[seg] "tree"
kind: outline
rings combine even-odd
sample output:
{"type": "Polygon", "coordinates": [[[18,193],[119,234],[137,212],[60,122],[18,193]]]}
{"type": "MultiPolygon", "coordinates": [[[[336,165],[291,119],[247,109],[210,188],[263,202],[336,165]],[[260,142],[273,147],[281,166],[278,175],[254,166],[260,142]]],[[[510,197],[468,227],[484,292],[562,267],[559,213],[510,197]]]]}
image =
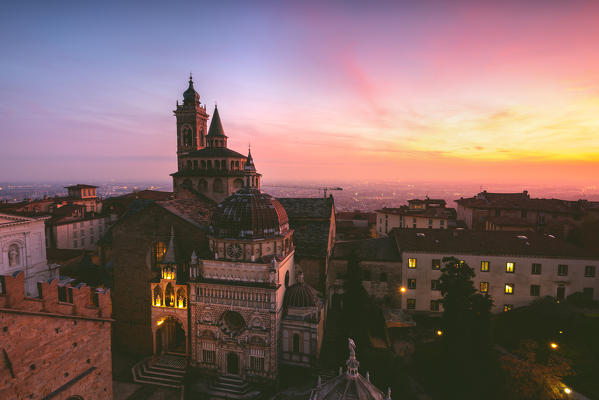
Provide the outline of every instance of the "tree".
{"type": "Polygon", "coordinates": [[[521,341],[519,349],[512,354],[507,354],[500,357],[500,365],[503,372],[505,381],[504,390],[508,398],[516,400],[545,400],[566,398],[563,389],[562,379],[573,372],[567,360],[555,353],[544,351],[539,351],[538,345],[534,340],[521,341]]]}
{"type": "Polygon", "coordinates": [[[444,328],[443,340],[444,348],[444,357],[447,370],[447,382],[448,388],[453,395],[465,398],[472,396],[477,396],[477,388],[482,385],[486,385],[489,378],[488,374],[483,373],[484,367],[492,361],[491,318],[492,299],[488,296],[478,293],[472,280],[475,274],[468,264],[453,257],[443,258],[445,264],[441,271],[440,286],[444,311],[442,319],[444,328]]]}

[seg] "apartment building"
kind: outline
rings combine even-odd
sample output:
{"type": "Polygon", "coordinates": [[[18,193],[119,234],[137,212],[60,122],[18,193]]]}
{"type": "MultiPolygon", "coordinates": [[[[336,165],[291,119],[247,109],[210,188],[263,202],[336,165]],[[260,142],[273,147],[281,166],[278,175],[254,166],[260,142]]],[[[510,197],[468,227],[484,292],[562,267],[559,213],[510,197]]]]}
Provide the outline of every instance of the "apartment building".
{"type": "Polygon", "coordinates": [[[385,208],[376,210],[376,233],[377,237],[382,237],[387,236],[392,229],[397,228],[428,229],[447,229],[456,225],[456,210],[452,208],[447,208],[445,200],[439,199],[432,199],[428,198],[422,199],[413,199],[408,201],[408,206],[404,205],[398,208],[385,208]]]}
{"type": "Polygon", "coordinates": [[[595,300],[599,300],[599,280],[597,275],[599,256],[552,236],[533,232],[470,231],[464,230],[445,231],[437,230],[394,229],[391,233],[395,238],[401,258],[402,277],[401,286],[397,291],[403,310],[442,312],[439,284],[444,257],[455,257],[475,270],[474,285],[482,293],[488,293],[494,301],[493,312],[508,311],[515,307],[524,306],[545,295],[563,299],[576,292],[582,292],[595,300]]]}

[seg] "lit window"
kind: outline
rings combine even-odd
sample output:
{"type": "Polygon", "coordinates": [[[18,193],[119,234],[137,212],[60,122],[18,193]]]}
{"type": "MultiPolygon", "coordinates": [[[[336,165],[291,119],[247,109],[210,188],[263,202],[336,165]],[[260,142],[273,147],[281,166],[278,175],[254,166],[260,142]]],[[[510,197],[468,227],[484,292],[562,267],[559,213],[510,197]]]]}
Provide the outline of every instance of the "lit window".
{"type": "Polygon", "coordinates": [[[540,285],[531,285],[530,288],[530,296],[540,296],[540,285]]]}
{"type": "Polygon", "coordinates": [[[565,265],[561,264],[559,265],[558,266],[558,276],[567,276],[568,274],[568,265],[565,265]]]}
{"type": "Polygon", "coordinates": [[[481,272],[489,272],[489,269],[490,265],[489,261],[481,261],[481,269],[480,267],[481,272]]]}
{"type": "Polygon", "coordinates": [[[184,289],[183,288],[179,288],[177,292],[177,305],[176,303],[177,308],[186,308],[187,306],[187,297],[184,289]]]}
{"type": "Polygon", "coordinates": [[[156,242],[152,248],[152,261],[155,263],[160,262],[166,252],[166,248],[164,244],[161,242],[156,242]]]}
{"type": "Polygon", "coordinates": [[[440,270],[441,266],[441,260],[439,259],[433,259],[432,262],[432,269],[435,270],[440,270]]]}
{"type": "Polygon", "coordinates": [[[416,279],[408,279],[408,289],[416,289],[416,279]]]}
{"type": "Polygon", "coordinates": [[[504,304],[504,312],[507,312],[512,310],[513,306],[512,304],[504,304]]]}
{"type": "Polygon", "coordinates": [[[407,309],[415,309],[416,307],[416,299],[407,299],[407,309]]]}
{"type": "Polygon", "coordinates": [[[439,311],[439,304],[440,304],[438,300],[431,300],[430,303],[430,310],[433,311],[439,311]]]}
{"type": "Polygon", "coordinates": [[[440,290],[440,280],[431,280],[431,290],[438,291],[440,290]]]}
{"type": "Polygon", "coordinates": [[[584,276],[587,277],[595,277],[596,271],[596,267],[594,266],[586,266],[584,276]]]}
{"type": "Polygon", "coordinates": [[[515,263],[513,262],[507,262],[506,265],[506,272],[509,273],[514,273],[515,271],[515,263]]]}
{"type": "Polygon", "coordinates": [[[514,292],[514,286],[516,286],[512,283],[506,283],[505,286],[505,294],[510,295],[512,295],[514,292]]]}
{"type": "Polygon", "coordinates": [[[542,265],[538,263],[533,263],[532,266],[531,274],[536,275],[540,275],[542,270],[542,265]]]}
{"type": "Polygon", "coordinates": [[[416,258],[409,258],[408,261],[408,268],[413,269],[417,268],[416,267],[416,258]]]}
{"type": "Polygon", "coordinates": [[[156,285],[153,292],[154,301],[154,305],[157,306],[161,306],[163,305],[162,296],[162,292],[160,286],[156,285]]]}
{"type": "Polygon", "coordinates": [[[483,293],[488,293],[489,283],[487,282],[480,282],[480,292],[483,293]]]}

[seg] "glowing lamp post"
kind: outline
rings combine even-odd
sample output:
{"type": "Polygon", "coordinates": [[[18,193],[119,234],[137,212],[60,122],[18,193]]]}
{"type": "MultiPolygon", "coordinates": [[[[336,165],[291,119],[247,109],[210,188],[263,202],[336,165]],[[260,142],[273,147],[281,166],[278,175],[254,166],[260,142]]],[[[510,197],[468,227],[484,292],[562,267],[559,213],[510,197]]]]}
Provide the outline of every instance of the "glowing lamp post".
{"type": "Polygon", "coordinates": [[[558,345],[557,343],[553,342],[550,343],[550,348],[554,350],[557,350],[559,346],[558,345]]]}
{"type": "Polygon", "coordinates": [[[406,292],[406,289],[403,285],[401,288],[400,286],[400,291],[402,294],[406,292]]]}
{"type": "Polygon", "coordinates": [[[570,388],[566,387],[564,389],[564,393],[567,393],[565,394],[570,395],[572,391],[570,388]]]}
{"type": "Polygon", "coordinates": [[[443,331],[441,330],[437,330],[436,333],[437,336],[441,336],[443,335],[443,331]]]}

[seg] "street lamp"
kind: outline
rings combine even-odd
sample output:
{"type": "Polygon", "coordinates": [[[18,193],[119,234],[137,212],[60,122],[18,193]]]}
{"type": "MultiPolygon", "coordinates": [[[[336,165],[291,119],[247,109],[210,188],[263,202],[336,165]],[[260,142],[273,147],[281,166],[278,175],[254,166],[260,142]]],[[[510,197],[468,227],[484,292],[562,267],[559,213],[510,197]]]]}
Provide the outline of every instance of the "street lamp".
{"type": "Polygon", "coordinates": [[[403,285],[401,288],[400,286],[400,291],[401,293],[405,293],[406,291],[406,289],[403,285]]]}
{"type": "Polygon", "coordinates": [[[559,348],[557,347],[559,347],[557,343],[553,342],[551,342],[550,345],[551,349],[555,350],[559,348]]]}
{"type": "Polygon", "coordinates": [[[572,390],[570,388],[566,387],[565,386],[564,391],[567,395],[571,394],[572,390]]]}
{"type": "Polygon", "coordinates": [[[441,330],[437,330],[436,332],[437,336],[441,336],[443,335],[443,331],[441,330]]]}

